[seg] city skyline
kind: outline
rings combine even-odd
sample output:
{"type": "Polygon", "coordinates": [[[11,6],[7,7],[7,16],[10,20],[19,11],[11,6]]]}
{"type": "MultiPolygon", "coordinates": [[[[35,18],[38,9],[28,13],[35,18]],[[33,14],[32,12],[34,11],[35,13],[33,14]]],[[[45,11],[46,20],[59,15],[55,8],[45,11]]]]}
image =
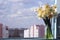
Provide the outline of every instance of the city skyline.
{"type": "Polygon", "coordinates": [[[37,24],[41,24],[45,25],[42,19],[38,19],[37,14],[36,16],[36,12],[34,12],[34,9],[40,6],[41,4],[41,6],[47,3],[51,5],[54,4],[54,0],[48,0],[50,1],[46,0],[24,0],[26,1],[22,0],[0,0],[0,23],[1,23],[10,27],[10,28],[14,28],[18,27],[19,28],[24,27],[22,28],[27,27],[29,28],[31,25],[37,24]]]}

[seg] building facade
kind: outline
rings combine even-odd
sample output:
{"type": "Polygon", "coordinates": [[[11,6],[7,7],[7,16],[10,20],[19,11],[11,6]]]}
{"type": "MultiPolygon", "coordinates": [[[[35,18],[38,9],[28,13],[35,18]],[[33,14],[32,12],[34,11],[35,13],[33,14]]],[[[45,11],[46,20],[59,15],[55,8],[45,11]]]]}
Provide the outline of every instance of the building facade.
{"type": "Polygon", "coordinates": [[[3,29],[2,33],[3,31],[2,35],[3,33],[3,38],[8,38],[9,33],[8,32],[8,26],[3,25],[3,29]]]}
{"type": "Polygon", "coordinates": [[[29,28],[30,29],[24,30],[24,38],[44,38],[45,36],[45,26],[43,25],[34,25],[29,28]]]}
{"type": "Polygon", "coordinates": [[[2,38],[3,37],[2,32],[3,23],[2,25],[0,22],[0,38],[2,38]]]}
{"type": "MultiPolygon", "coordinates": [[[[51,21],[51,28],[52,26],[51,30],[52,29],[53,38],[56,39],[57,27],[57,16],[56,16],[52,18],[51,21]]],[[[57,9],[54,11],[58,12],[58,8],[57,4],[58,4],[58,0],[55,0],[54,6],[55,4],[57,7],[57,9]]]]}
{"type": "Polygon", "coordinates": [[[56,3],[57,9],[56,10],[58,15],[57,16],[57,17],[52,18],[52,30],[54,37],[54,39],[59,38],[60,38],[60,15],[59,17],[60,13],[60,0],[55,0],[55,5],[56,3]]]}
{"type": "Polygon", "coordinates": [[[60,38],[60,14],[58,14],[57,21],[57,34],[56,36],[59,40],[60,38]]]}
{"type": "Polygon", "coordinates": [[[8,26],[6,26],[0,23],[0,38],[8,38],[9,33],[8,32],[8,26]]]}
{"type": "Polygon", "coordinates": [[[24,28],[20,28],[20,29],[17,28],[13,29],[15,28],[10,28],[9,30],[8,28],[9,34],[9,38],[24,38],[24,31],[25,29],[24,28]]]}

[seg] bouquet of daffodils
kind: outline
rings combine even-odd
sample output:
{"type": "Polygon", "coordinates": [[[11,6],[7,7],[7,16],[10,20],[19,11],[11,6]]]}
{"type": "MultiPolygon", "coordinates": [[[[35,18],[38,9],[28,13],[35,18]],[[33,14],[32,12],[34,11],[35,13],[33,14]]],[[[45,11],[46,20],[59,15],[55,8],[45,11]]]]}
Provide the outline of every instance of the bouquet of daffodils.
{"type": "Polygon", "coordinates": [[[38,17],[43,19],[47,27],[47,33],[46,31],[47,35],[46,33],[46,38],[48,38],[48,39],[52,37],[52,33],[51,26],[50,19],[55,16],[57,12],[56,11],[56,5],[51,6],[47,4],[37,9],[37,15],[38,17]]]}

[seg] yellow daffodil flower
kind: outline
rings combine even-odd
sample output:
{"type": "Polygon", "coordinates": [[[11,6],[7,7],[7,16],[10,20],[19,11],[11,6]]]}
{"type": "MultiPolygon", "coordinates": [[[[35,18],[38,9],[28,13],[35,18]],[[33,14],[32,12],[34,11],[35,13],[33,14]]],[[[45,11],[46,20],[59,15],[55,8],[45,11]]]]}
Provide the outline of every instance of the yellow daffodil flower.
{"type": "Polygon", "coordinates": [[[52,18],[55,13],[56,6],[54,4],[51,8],[51,6],[47,4],[45,5],[43,6],[45,7],[42,7],[38,8],[37,12],[39,13],[37,14],[39,18],[40,17],[44,18],[47,17],[52,18]]]}

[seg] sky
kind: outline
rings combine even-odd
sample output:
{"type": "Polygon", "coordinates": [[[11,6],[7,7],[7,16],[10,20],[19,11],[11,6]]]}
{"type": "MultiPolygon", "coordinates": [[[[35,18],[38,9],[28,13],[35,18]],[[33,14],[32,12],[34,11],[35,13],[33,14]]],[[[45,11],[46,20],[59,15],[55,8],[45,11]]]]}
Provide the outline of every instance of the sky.
{"type": "Polygon", "coordinates": [[[34,10],[40,6],[41,6],[48,3],[50,5],[54,4],[54,0],[48,0],[50,1],[46,0],[0,0],[0,23],[1,23],[8,26],[10,28],[28,28],[33,25],[36,24],[40,24],[38,25],[42,24],[45,25],[43,19],[41,18],[42,19],[38,19],[37,14],[34,10]]]}
{"type": "Polygon", "coordinates": [[[60,0],[57,0],[57,12],[60,13],[60,0]]]}

